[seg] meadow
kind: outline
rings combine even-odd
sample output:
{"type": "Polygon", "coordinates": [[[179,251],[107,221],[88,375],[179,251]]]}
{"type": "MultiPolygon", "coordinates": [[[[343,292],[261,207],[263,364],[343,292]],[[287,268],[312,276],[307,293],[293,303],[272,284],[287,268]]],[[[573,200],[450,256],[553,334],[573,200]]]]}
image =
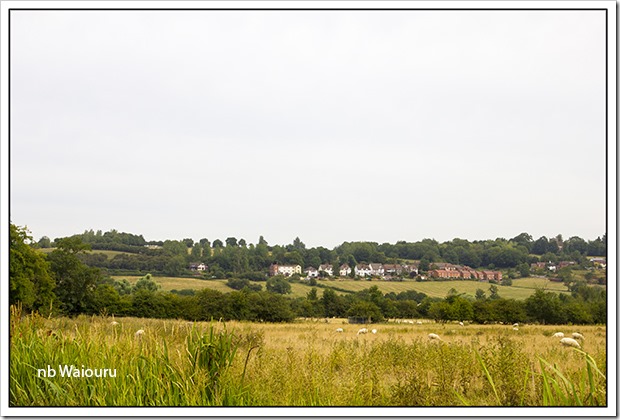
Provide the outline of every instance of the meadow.
{"type": "Polygon", "coordinates": [[[343,319],[300,319],[293,323],[207,322],[90,316],[44,318],[36,314],[22,315],[18,308],[12,307],[10,329],[10,406],[266,406],[398,406],[417,407],[458,406],[605,406],[607,397],[606,374],[606,326],[581,326],[577,329],[585,336],[580,349],[563,346],[551,335],[559,330],[570,335],[577,327],[546,325],[477,325],[439,324],[426,320],[407,322],[396,320],[366,326],[377,333],[357,334],[360,325],[350,325],[343,319]],[[79,375],[68,377],[62,371],[73,364],[79,375]],[[108,369],[106,377],[95,377],[97,370],[108,369]],[[429,340],[428,333],[437,333],[442,340],[429,340]]]}
{"type": "MultiPolygon", "coordinates": [[[[318,295],[322,295],[323,287],[329,288],[334,287],[337,294],[346,294],[342,291],[357,292],[375,285],[383,293],[393,292],[397,294],[404,291],[413,290],[424,293],[431,297],[445,298],[450,290],[454,289],[468,297],[475,298],[476,290],[481,288],[488,296],[489,283],[463,280],[445,281],[427,281],[423,282],[409,281],[398,282],[394,281],[376,281],[341,279],[334,280],[317,280],[317,285],[324,286],[317,289],[318,295]]],[[[549,281],[548,279],[531,277],[513,280],[512,286],[496,285],[501,298],[522,300],[530,296],[539,288],[558,293],[569,293],[566,287],[563,283],[549,281]]],[[[189,289],[197,290],[208,288],[224,292],[229,292],[233,290],[226,285],[227,280],[216,279],[210,280],[170,277],[152,277],[160,285],[162,291],[189,289]]],[[[312,287],[303,283],[291,283],[291,297],[305,297],[312,287]]],[[[112,276],[116,280],[125,279],[134,285],[142,276],[112,276]]],[[[265,282],[250,282],[254,284],[262,285],[265,291],[265,282]]]]}

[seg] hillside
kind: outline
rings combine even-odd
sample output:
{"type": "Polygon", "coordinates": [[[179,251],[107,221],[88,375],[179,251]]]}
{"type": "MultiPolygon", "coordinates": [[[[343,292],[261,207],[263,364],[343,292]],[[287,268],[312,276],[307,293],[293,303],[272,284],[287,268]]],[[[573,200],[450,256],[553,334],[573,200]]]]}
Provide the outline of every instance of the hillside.
{"type": "MultiPolygon", "coordinates": [[[[467,297],[474,298],[477,290],[482,289],[488,297],[490,284],[476,281],[439,281],[417,282],[411,281],[399,282],[377,281],[333,280],[319,280],[317,289],[320,296],[324,288],[332,288],[339,294],[346,294],[346,292],[357,292],[376,285],[382,293],[398,293],[411,290],[424,293],[430,297],[444,298],[451,289],[455,289],[459,294],[463,294],[467,297]]],[[[512,286],[496,285],[502,298],[522,300],[530,296],[539,288],[559,293],[569,293],[563,284],[539,278],[525,278],[514,280],[512,286]]],[[[206,280],[172,277],[152,277],[156,282],[160,284],[163,291],[190,289],[197,290],[208,288],[224,292],[229,292],[233,290],[226,285],[227,280],[220,279],[216,280],[206,280]]],[[[292,297],[305,297],[313,287],[302,283],[292,283],[292,297]]],[[[112,276],[117,280],[126,279],[133,285],[141,276],[112,276]]],[[[265,290],[265,282],[251,282],[262,286],[265,290]]]]}

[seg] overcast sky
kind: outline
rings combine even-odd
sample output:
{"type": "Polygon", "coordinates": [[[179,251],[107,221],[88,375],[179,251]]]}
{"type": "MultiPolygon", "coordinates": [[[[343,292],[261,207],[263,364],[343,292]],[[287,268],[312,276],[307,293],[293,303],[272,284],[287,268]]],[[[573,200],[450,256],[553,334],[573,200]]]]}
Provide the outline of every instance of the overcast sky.
{"type": "Polygon", "coordinates": [[[271,245],[291,243],[296,236],[309,246],[335,247],[345,241],[401,241],[511,238],[525,231],[534,236],[578,236],[590,240],[605,234],[605,67],[605,11],[375,11],[15,11],[11,12],[10,207],[12,223],[29,228],[35,238],[68,236],[89,229],[116,230],[144,235],[146,240],[243,238],[254,244],[262,234],[271,245]]]}

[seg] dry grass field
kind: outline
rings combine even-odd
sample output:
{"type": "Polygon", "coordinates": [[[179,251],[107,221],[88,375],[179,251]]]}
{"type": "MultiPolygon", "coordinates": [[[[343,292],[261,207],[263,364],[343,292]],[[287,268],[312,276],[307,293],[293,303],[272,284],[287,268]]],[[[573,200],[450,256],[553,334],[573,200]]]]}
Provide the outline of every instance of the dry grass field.
{"type": "Polygon", "coordinates": [[[350,325],[343,319],[307,319],[285,324],[238,322],[193,323],[184,321],[86,316],[47,319],[36,316],[21,316],[14,310],[11,322],[10,403],[14,406],[341,406],[398,406],[421,407],[460,406],[600,406],[606,404],[606,326],[584,326],[577,330],[585,336],[580,349],[562,346],[551,334],[560,331],[570,335],[576,328],[567,326],[520,325],[516,331],[512,325],[471,325],[391,322],[367,325],[377,333],[357,334],[361,325],[350,325]],[[115,378],[44,376],[39,369],[73,364],[95,369],[115,369],[115,378]],[[437,333],[442,340],[429,340],[428,333],[437,333]]]}

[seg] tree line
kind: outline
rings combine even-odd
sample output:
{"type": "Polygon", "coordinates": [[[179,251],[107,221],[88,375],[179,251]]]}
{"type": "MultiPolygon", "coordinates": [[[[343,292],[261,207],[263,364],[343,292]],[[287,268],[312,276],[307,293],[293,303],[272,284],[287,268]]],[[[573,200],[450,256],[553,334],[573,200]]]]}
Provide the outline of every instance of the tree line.
{"type": "MultiPolygon", "coordinates": [[[[489,322],[528,322],[585,324],[606,322],[606,293],[604,289],[587,286],[582,282],[570,283],[570,294],[558,294],[540,289],[523,301],[501,298],[497,286],[490,284],[488,290],[479,289],[473,299],[451,290],[445,298],[432,298],[414,291],[384,294],[375,286],[353,293],[324,286],[320,297],[318,287],[312,287],[304,297],[288,297],[290,282],[300,279],[274,276],[265,283],[266,291],[246,279],[232,278],[227,282],[232,291],[225,293],[209,289],[166,292],[161,290],[149,273],[132,285],[126,280],[114,280],[101,269],[85,264],[81,258],[91,247],[76,236],[57,239],[53,251],[46,255],[34,248],[26,229],[10,224],[10,304],[20,304],[25,311],[37,311],[45,315],[110,314],[125,316],[161,318],[177,318],[191,320],[229,319],[275,322],[290,321],[297,317],[359,317],[375,322],[381,322],[389,318],[427,318],[442,322],[454,321],[489,322]]],[[[220,248],[241,249],[245,248],[238,244],[220,248]]]]}
{"type": "MultiPolygon", "coordinates": [[[[109,258],[102,254],[83,254],[79,257],[89,266],[103,268],[113,273],[130,274],[139,274],[151,273],[156,275],[177,276],[189,275],[189,263],[205,263],[209,268],[204,274],[205,278],[243,277],[252,280],[265,280],[270,264],[299,264],[303,268],[312,267],[317,268],[322,264],[331,264],[334,268],[346,263],[352,268],[359,263],[397,263],[409,260],[419,261],[419,267],[422,272],[429,270],[433,263],[442,262],[464,265],[474,268],[502,269],[514,278],[529,275],[530,264],[541,261],[547,262],[574,261],[584,269],[591,265],[588,257],[607,255],[606,235],[589,241],[576,236],[564,240],[561,234],[550,238],[543,236],[535,240],[530,234],[522,233],[510,239],[500,238],[492,240],[471,241],[457,238],[441,243],[433,239],[426,239],[416,242],[400,241],[394,244],[370,242],[345,242],[331,250],[321,246],[308,248],[298,237],[289,245],[270,245],[261,235],[256,244],[248,243],[243,239],[228,237],[224,241],[217,239],[212,242],[205,238],[196,242],[191,239],[156,241],[147,242],[142,236],[114,231],[104,232],[91,230],[70,237],[89,245],[94,250],[112,250],[129,252],[109,258]]],[[[50,247],[67,238],[58,238],[53,241],[44,236],[36,244],[41,247],[50,247]]]]}

